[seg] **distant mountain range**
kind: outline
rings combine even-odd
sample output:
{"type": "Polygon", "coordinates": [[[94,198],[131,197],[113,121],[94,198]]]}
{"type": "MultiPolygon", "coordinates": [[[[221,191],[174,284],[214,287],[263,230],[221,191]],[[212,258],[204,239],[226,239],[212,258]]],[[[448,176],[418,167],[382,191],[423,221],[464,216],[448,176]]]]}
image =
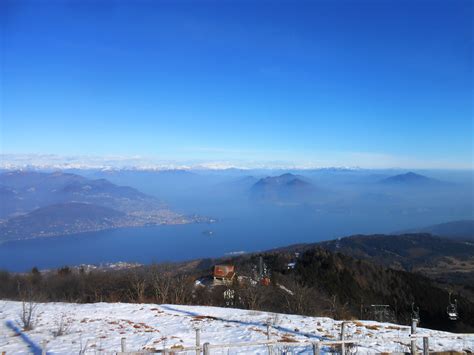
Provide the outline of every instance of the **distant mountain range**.
{"type": "Polygon", "coordinates": [[[4,205],[1,217],[8,217],[29,212],[35,209],[53,204],[73,202],[79,202],[97,205],[114,209],[125,212],[148,209],[159,209],[165,207],[164,203],[153,197],[144,194],[133,188],[124,186],[118,186],[104,179],[91,180],[75,174],[57,172],[53,173],[48,173],[16,171],[0,174],[0,184],[4,205]]]}
{"type": "MultiPolygon", "coordinates": [[[[191,170],[205,170],[214,171],[260,169],[286,169],[280,165],[269,168],[269,163],[253,163],[247,164],[243,163],[215,162],[174,162],[162,161],[137,157],[120,157],[116,158],[83,156],[66,156],[51,154],[0,154],[0,169],[9,170],[25,169],[36,170],[34,169],[43,170],[90,169],[108,171],[132,170],[137,171],[191,170]]],[[[330,170],[340,171],[358,170],[361,168],[355,167],[326,167],[310,166],[315,170],[319,170],[323,171],[330,170]]],[[[305,164],[300,167],[306,169],[311,167],[305,164]]],[[[293,168],[295,164],[291,163],[291,167],[293,168]]]]}
{"type": "MultiPolygon", "coordinates": [[[[336,196],[337,192],[333,190],[325,192],[311,183],[307,178],[300,175],[286,173],[278,176],[271,176],[263,178],[254,183],[250,190],[250,195],[254,200],[258,201],[280,203],[300,203],[304,202],[315,203],[321,202],[321,197],[336,196]]],[[[386,203],[394,204],[398,198],[393,192],[402,193],[399,191],[407,188],[424,193],[431,191],[430,188],[441,186],[450,185],[441,181],[422,175],[411,172],[395,175],[371,182],[373,191],[367,190],[360,195],[356,200],[362,205],[386,203]],[[387,194],[386,188],[391,189],[389,194],[387,194]]],[[[246,182],[252,179],[247,177],[246,182]]]]}
{"type": "Polygon", "coordinates": [[[279,176],[262,178],[255,183],[251,188],[250,193],[252,198],[259,201],[276,202],[296,202],[308,197],[314,192],[314,187],[311,183],[307,182],[305,178],[293,174],[287,173],[279,176]]]}
{"type": "Polygon", "coordinates": [[[118,186],[104,179],[93,180],[74,174],[57,172],[49,173],[16,171],[0,174],[0,195],[2,202],[0,212],[3,220],[0,224],[0,240],[25,239],[42,236],[51,236],[122,227],[152,224],[173,224],[190,223],[200,218],[189,218],[172,211],[161,201],[151,196],[144,194],[133,188],[125,186],[118,186]]]}

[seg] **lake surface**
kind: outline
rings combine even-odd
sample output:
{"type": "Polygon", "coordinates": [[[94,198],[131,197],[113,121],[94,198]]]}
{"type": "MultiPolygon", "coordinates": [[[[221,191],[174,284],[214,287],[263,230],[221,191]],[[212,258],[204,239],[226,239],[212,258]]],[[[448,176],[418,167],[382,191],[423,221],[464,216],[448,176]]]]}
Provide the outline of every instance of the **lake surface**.
{"type": "Polygon", "coordinates": [[[109,262],[124,261],[144,263],[185,260],[194,258],[222,256],[228,253],[266,249],[291,243],[291,236],[302,235],[309,237],[312,231],[310,223],[288,223],[288,219],[275,221],[268,216],[258,218],[223,219],[211,224],[169,225],[119,229],[73,235],[10,242],[0,245],[0,269],[15,271],[25,271],[35,266],[41,269],[59,267],[64,265],[95,264],[109,262]],[[212,231],[212,236],[205,232],[212,231]]]}
{"type": "Polygon", "coordinates": [[[230,253],[259,251],[304,242],[315,242],[358,233],[385,233],[422,223],[420,219],[406,220],[403,226],[390,215],[372,215],[351,213],[335,214],[325,214],[299,207],[294,208],[252,209],[240,209],[237,217],[225,217],[213,224],[198,224],[159,226],[119,229],[65,236],[11,242],[0,245],[0,268],[12,271],[27,271],[35,266],[41,269],[61,267],[65,265],[96,264],[121,261],[145,263],[187,260],[196,258],[217,257],[230,253]],[[212,237],[204,232],[213,231],[212,237]]]}

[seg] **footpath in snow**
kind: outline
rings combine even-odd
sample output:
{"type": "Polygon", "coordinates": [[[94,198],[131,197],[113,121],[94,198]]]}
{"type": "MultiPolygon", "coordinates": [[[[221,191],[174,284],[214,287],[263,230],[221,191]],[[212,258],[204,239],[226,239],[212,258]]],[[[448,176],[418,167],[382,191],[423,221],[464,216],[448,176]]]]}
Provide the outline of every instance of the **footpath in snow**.
{"type": "MultiPolygon", "coordinates": [[[[263,341],[267,340],[267,323],[271,323],[271,339],[290,343],[299,341],[338,340],[342,323],[326,317],[310,317],[226,308],[194,306],[108,303],[82,304],[58,303],[43,303],[37,304],[34,320],[34,329],[19,333],[22,302],[0,301],[0,353],[13,354],[41,353],[41,347],[46,341],[48,354],[78,354],[82,351],[87,354],[113,353],[121,350],[121,338],[126,338],[127,351],[160,349],[173,347],[177,349],[195,345],[195,327],[201,328],[201,343],[221,344],[263,341]],[[64,331],[64,335],[54,336],[60,328],[64,331]]],[[[358,354],[386,352],[405,352],[409,351],[406,340],[410,332],[409,327],[394,324],[369,321],[353,321],[345,323],[346,338],[360,341],[357,347],[358,354]]],[[[419,328],[417,332],[429,337],[430,351],[449,351],[474,352],[474,336],[456,334],[419,328]]],[[[212,349],[212,354],[264,354],[269,351],[264,347],[232,348],[212,349]]],[[[310,346],[297,348],[298,353],[310,353],[310,346]]],[[[422,348],[422,339],[418,339],[417,345],[422,348]]]]}

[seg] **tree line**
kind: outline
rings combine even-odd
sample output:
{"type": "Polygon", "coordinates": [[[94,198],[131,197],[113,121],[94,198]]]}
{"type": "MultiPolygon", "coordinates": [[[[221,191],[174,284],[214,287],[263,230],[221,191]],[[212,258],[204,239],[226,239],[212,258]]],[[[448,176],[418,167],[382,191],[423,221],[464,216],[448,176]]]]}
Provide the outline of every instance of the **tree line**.
{"type": "Polygon", "coordinates": [[[205,261],[193,269],[184,271],[171,264],[156,264],[125,270],[91,270],[64,267],[55,271],[41,272],[34,267],[29,273],[17,274],[0,271],[0,298],[5,299],[40,302],[57,301],[81,303],[106,302],[152,303],[161,304],[185,304],[230,307],[314,316],[326,316],[338,319],[376,319],[371,304],[385,304],[390,306],[391,312],[387,320],[409,325],[412,303],[420,308],[421,325],[431,328],[465,332],[474,330],[474,307],[471,301],[459,297],[460,321],[452,323],[446,317],[448,292],[434,285],[432,281],[422,276],[407,272],[389,269],[368,262],[318,248],[305,251],[299,256],[293,269],[287,264],[295,258],[293,254],[281,252],[242,256],[219,262],[235,264],[237,276],[231,283],[211,287],[196,284],[196,280],[209,278],[213,262],[205,261]],[[270,279],[269,285],[261,282],[262,275],[259,266],[262,259],[265,266],[265,276],[270,279]]]}

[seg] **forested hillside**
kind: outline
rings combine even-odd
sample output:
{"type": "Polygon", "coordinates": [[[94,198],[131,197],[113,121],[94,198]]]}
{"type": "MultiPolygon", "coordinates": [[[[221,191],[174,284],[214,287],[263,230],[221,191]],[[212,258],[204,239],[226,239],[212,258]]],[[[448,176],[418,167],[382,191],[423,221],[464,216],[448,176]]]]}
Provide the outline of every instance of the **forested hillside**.
{"type": "Polygon", "coordinates": [[[64,301],[85,303],[94,302],[132,302],[190,304],[237,307],[241,308],[317,316],[328,316],[338,319],[376,319],[372,304],[387,304],[390,310],[382,320],[409,324],[413,302],[420,309],[421,325],[437,329],[468,332],[474,330],[474,307],[473,302],[456,294],[460,313],[460,320],[456,322],[449,321],[446,312],[449,295],[447,291],[435,285],[433,281],[423,276],[400,270],[391,269],[320,248],[311,248],[297,256],[291,252],[271,252],[217,260],[204,260],[174,265],[153,265],[118,271],[107,271],[63,268],[56,271],[42,273],[35,269],[29,274],[10,274],[6,272],[0,273],[0,298],[15,299],[34,299],[38,301],[64,301]],[[237,276],[232,282],[211,285],[212,266],[217,263],[234,264],[237,276]],[[226,290],[231,290],[231,297],[225,297],[226,290]]]}

